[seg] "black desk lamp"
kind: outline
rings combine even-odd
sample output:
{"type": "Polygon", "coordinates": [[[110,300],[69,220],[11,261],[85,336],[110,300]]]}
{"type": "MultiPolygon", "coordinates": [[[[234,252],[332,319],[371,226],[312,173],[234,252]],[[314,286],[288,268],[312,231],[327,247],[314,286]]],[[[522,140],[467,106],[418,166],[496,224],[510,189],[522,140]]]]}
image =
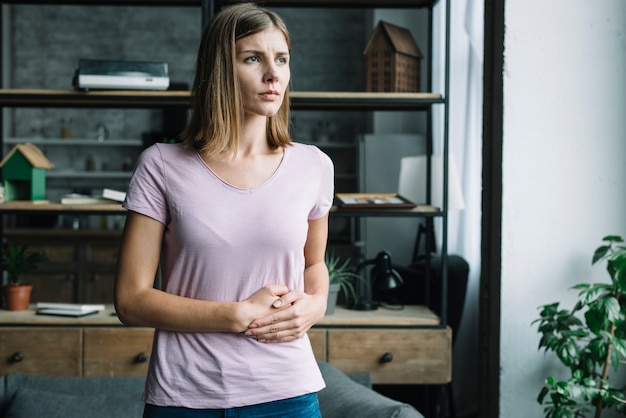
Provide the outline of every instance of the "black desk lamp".
{"type": "Polygon", "coordinates": [[[379,308],[380,303],[372,299],[372,294],[374,290],[381,291],[397,288],[403,284],[403,280],[400,274],[396,270],[392,268],[391,256],[388,252],[382,251],[373,259],[363,261],[356,268],[355,274],[360,275],[361,271],[369,266],[373,266],[369,279],[356,281],[356,295],[357,299],[351,308],[357,310],[375,310],[379,308]]]}

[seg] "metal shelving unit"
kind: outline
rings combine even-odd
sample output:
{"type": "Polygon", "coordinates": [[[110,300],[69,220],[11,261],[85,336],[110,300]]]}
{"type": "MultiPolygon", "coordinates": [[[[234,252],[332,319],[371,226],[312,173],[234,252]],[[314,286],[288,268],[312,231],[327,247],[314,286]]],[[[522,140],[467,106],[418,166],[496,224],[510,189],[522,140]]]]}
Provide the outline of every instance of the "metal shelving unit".
{"type": "MultiPolygon", "coordinates": [[[[430,154],[432,151],[432,107],[438,105],[443,107],[443,127],[442,138],[437,138],[443,144],[443,204],[440,209],[425,205],[411,210],[352,210],[332,208],[331,216],[358,218],[365,217],[419,217],[431,222],[440,218],[442,223],[442,312],[438,328],[447,328],[447,302],[448,280],[447,260],[448,198],[448,131],[450,24],[450,0],[442,0],[445,8],[445,50],[444,89],[443,93],[376,93],[354,92],[290,92],[292,110],[375,111],[405,111],[428,112],[429,122],[427,135],[431,140],[430,154]]],[[[0,89],[0,109],[6,107],[60,107],[175,108],[188,108],[190,104],[190,91],[153,92],[149,91],[95,91],[85,92],[70,90],[0,89]]],[[[263,5],[267,7],[318,8],[393,8],[404,9],[423,8],[428,9],[431,35],[433,8],[440,0],[264,0],[263,5]]],[[[4,4],[146,6],[201,7],[203,25],[221,5],[235,4],[236,0],[185,0],[173,1],[71,0],[59,1],[13,0],[0,2],[0,6],[4,4]]],[[[101,205],[89,207],[54,204],[27,204],[15,202],[8,202],[0,206],[0,217],[4,214],[22,214],[77,213],[82,215],[101,214],[123,214],[124,210],[118,205],[101,205]]],[[[432,86],[432,68],[428,68],[428,86],[432,86]]],[[[432,36],[428,51],[432,57],[432,36]]],[[[0,137],[0,149],[4,139],[0,137]]],[[[3,127],[0,119],[0,132],[3,127]]]]}

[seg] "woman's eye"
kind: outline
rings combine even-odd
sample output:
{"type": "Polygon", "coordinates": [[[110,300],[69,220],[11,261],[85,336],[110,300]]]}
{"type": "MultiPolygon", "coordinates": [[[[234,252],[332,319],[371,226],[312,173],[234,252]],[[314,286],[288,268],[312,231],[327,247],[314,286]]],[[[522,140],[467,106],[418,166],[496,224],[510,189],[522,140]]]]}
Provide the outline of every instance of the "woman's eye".
{"type": "Polygon", "coordinates": [[[286,57],[279,57],[277,60],[278,63],[282,64],[286,64],[288,61],[286,57]]]}
{"type": "Polygon", "coordinates": [[[258,57],[254,56],[250,57],[249,57],[244,60],[247,62],[257,62],[259,61],[258,57]]]}

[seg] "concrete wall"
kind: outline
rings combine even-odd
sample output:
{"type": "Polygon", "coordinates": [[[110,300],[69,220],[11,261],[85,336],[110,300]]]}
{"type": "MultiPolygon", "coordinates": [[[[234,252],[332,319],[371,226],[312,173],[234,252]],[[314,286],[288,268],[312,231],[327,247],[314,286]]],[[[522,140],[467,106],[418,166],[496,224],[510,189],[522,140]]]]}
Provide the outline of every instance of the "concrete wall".
{"type": "MultiPolygon", "coordinates": [[[[201,34],[201,20],[198,7],[36,6],[5,6],[5,18],[10,27],[5,40],[5,88],[72,89],[72,77],[80,58],[97,59],[163,61],[168,63],[171,82],[191,84],[193,78],[196,54],[201,34]]],[[[364,66],[362,53],[369,27],[369,15],[363,10],[277,9],[285,19],[292,33],[292,83],[295,91],[362,91],[364,87],[364,66]]],[[[111,139],[141,139],[146,132],[160,132],[164,116],[159,109],[91,109],[17,108],[8,110],[7,131],[9,136],[28,139],[33,137],[58,138],[63,120],[71,117],[72,138],[95,139],[98,123],[105,124],[111,139]]],[[[306,142],[318,140],[320,126],[326,126],[331,141],[351,142],[368,128],[367,115],[362,112],[299,112],[292,112],[297,140],[306,142]]],[[[71,146],[54,156],[56,166],[84,169],[89,151],[71,146]]],[[[78,187],[98,189],[104,185],[87,185],[77,180],[53,181],[50,188],[51,199],[78,187]]],[[[117,155],[99,152],[93,153],[96,168],[106,164],[109,168],[121,160],[117,155]]],[[[354,167],[356,155],[344,152],[345,164],[354,167]]]]}
{"type": "Polygon", "coordinates": [[[582,0],[506,0],[506,17],[504,90],[502,269],[501,376],[500,417],[521,418],[544,416],[536,398],[545,377],[550,373],[567,374],[552,355],[546,356],[537,350],[539,335],[531,322],[538,317],[537,306],[557,301],[571,302],[577,293],[568,289],[575,284],[592,279],[606,280],[605,266],[591,267],[591,257],[603,236],[610,234],[626,235],[626,98],[624,87],[626,68],[626,3],[621,0],[603,0],[592,3],[582,0]]]}

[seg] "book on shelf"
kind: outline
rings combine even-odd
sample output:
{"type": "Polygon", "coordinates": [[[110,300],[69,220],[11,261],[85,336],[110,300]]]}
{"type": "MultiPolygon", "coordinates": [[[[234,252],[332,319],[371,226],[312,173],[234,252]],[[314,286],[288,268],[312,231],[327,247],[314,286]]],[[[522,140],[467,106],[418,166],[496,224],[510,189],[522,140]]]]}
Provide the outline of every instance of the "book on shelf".
{"type": "Polygon", "coordinates": [[[36,303],[36,313],[40,315],[52,315],[65,316],[78,317],[97,313],[105,309],[105,305],[99,304],[81,304],[65,303],[43,302],[36,303]]]}
{"type": "Polygon", "coordinates": [[[105,304],[90,304],[68,303],[46,302],[39,302],[35,305],[37,309],[59,309],[77,311],[105,310],[105,304]]]}
{"type": "Polygon", "coordinates": [[[109,204],[114,203],[110,199],[106,199],[102,197],[87,195],[73,193],[62,196],[61,200],[61,204],[68,205],[78,205],[101,204],[109,204]]]}
{"type": "Polygon", "coordinates": [[[103,191],[102,196],[103,198],[113,200],[119,202],[123,202],[126,196],[125,192],[108,188],[104,188],[103,191]]]}

